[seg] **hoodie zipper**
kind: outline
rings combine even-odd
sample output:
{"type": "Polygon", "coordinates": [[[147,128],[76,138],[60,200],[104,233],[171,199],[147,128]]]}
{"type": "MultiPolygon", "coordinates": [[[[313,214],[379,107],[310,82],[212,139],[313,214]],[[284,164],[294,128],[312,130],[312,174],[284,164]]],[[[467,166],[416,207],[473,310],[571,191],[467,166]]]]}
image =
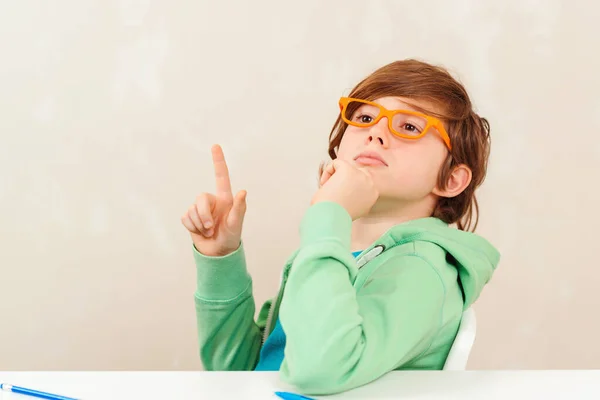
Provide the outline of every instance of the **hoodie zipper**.
{"type": "Polygon", "coordinates": [[[268,336],[271,323],[274,312],[275,304],[271,304],[268,315],[265,327],[263,334],[261,346],[265,343],[268,336]]]}
{"type": "MultiPolygon", "coordinates": [[[[262,338],[261,348],[266,341],[270,333],[272,323],[275,311],[281,302],[282,294],[282,289],[284,286],[292,263],[287,263],[282,272],[278,294],[275,300],[271,305],[267,318],[262,338]]],[[[383,244],[379,244],[365,251],[356,261],[360,262],[359,269],[365,264],[381,254],[387,249],[383,244]]],[[[295,259],[295,254],[291,259],[291,260],[295,259]]]]}
{"type": "Polygon", "coordinates": [[[262,338],[261,348],[266,341],[270,333],[273,317],[276,309],[278,305],[281,300],[282,294],[282,289],[284,285],[285,278],[287,277],[287,273],[289,269],[290,265],[288,264],[284,269],[281,276],[280,283],[277,296],[274,302],[270,306],[262,338]]]}
{"type": "MultiPolygon", "coordinates": [[[[282,289],[284,286],[292,263],[290,261],[284,268],[281,275],[280,284],[275,302],[271,304],[267,318],[262,338],[261,348],[266,341],[270,333],[272,323],[275,311],[279,305],[282,297],[282,289]]],[[[378,244],[363,252],[357,259],[358,267],[359,269],[389,248],[382,244],[378,244]]],[[[291,259],[291,260],[295,259],[296,253],[291,259]]]]}

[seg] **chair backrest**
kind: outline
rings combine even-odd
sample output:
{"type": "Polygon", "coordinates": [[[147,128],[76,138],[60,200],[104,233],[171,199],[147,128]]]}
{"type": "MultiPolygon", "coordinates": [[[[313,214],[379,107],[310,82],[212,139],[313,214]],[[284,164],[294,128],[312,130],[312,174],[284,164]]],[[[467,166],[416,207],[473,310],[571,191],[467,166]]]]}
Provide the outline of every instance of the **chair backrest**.
{"type": "Polygon", "coordinates": [[[465,370],[470,353],[475,340],[476,332],[476,319],[474,310],[469,308],[463,312],[463,314],[458,331],[452,346],[445,363],[443,370],[465,370]]]}

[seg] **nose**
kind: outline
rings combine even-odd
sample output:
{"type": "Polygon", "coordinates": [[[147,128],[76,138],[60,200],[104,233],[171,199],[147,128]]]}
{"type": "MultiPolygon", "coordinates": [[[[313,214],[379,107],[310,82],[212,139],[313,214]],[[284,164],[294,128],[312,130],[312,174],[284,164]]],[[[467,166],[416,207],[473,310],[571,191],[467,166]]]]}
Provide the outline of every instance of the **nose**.
{"type": "Polygon", "coordinates": [[[388,122],[387,117],[384,117],[374,125],[369,128],[368,134],[366,140],[366,144],[369,144],[374,141],[376,145],[380,145],[384,148],[388,148],[390,141],[390,133],[388,129],[388,122]]]}

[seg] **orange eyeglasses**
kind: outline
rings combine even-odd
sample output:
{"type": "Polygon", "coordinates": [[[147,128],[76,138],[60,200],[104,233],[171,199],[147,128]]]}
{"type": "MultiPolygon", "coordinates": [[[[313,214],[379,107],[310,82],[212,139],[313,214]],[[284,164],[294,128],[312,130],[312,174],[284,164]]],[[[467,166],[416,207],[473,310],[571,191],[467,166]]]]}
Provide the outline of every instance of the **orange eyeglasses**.
{"type": "Polygon", "coordinates": [[[358,127],[369,127],[375,125],[385,116],[388,120],[389,130],[395,135],[402,138],[415,140],[421,138],[427,133],[430,128],[434,128],[438,133],[449,149],[451,149],[451,145],[449,136],[440,120],[419,112],[407,110],[388,110],[379,104],[369,101],[354,98],[342,97],[339,102],[341,113],[341,117],[347,124],[358,127]]]}

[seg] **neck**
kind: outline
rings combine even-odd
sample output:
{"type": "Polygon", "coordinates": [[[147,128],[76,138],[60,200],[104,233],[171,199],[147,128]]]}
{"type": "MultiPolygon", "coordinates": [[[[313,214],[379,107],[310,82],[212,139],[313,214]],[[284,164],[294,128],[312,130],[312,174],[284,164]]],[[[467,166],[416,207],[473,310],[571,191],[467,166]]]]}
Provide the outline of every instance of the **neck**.
{"type": "Polygon", "coordinates": [[[428,202],[408,203],[399,205],[398,203],[392,204],[388,203],[380,199],[367,215],[354,221],[352,225],[351,247],[352,251],[361,251],[367,248],[389,229],[396,225],[415,219],[430,217],[433,212],[433,206],[428,202]]]}

